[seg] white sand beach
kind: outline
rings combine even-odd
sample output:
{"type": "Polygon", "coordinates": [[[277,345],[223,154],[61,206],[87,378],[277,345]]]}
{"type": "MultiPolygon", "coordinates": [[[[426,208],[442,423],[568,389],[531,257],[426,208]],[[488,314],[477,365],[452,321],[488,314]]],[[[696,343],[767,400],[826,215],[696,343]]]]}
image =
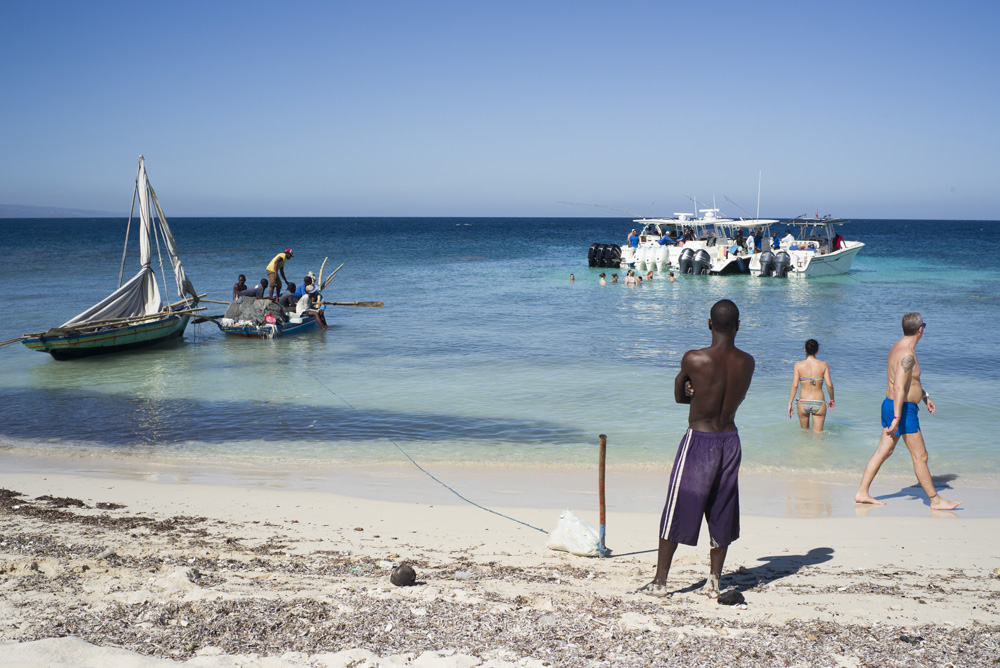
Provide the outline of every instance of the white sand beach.
{"type": "MultiPolygon", "coordinates": [[[[707,573],[707,535],[698,548],[680,547],[669,581],[676,593],[664,600],[633,593],[653,575],[660,500],[644,511],[608,509],[608,559],[584,558],[545,548],[546,535],[565,506],[597,526],[596,495],[586,490],[568,501],[556,493],[533,506],[522,498],[487,512],[398,470],[354,472],[355,482],[389,490],[385,500],[266,485],[223,485],[179,479],[184,476],[80,474],[53,465],[52,470],[7,472],[1,478],[0,514],[0,666],[432,666],[862,665],[988,665],[997,658],[1000,623],[1000,519],[930,512],[921,500],[903,497],[889,503],[913,509],[896,517],[863,510],[859,516],[826,511],[822,497],[813,504],[797,517],[743,514],[741,539],[730,548],[722,586],[740,590],[747,603],[729,608],[694,591],[707,573]],[[397,588],[388,581],[394,565],[409,562],[417,573],[417,585],[397,588]]],[[[758,497],[785,494],[759,482],[746,485],[744,506],[768,505],[758,497]]],[[[481,478],[483,491],[503,489],[496,472],[465,471],[463,483],[481,478]]],[[[629,482],[612,471],[608,488],[629,482]]],[[[831,506],[844,506],[839,492],[831,506]]]]}

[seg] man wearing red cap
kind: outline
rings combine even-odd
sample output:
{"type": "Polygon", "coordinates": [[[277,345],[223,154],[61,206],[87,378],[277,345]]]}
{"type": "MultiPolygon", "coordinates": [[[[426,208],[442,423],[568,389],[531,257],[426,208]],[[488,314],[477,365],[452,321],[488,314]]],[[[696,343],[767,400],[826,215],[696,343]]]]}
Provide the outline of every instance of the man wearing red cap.
{"type": "Polygon", "coordinates": [[[283,252],[276,255],[267,266],[266,270],[269,281],[269,291],[268,298],[273,299],[275,295],[280,295],[282,286],[281,280],[288,282],[283,270],[286,261],[294,256],[292,250],[289,248],[283,252]]]}

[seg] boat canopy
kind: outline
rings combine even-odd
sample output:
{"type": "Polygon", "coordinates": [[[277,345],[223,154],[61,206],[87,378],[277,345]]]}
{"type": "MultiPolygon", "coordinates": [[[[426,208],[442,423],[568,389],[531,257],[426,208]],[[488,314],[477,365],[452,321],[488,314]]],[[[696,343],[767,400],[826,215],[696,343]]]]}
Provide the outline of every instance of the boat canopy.
{"type": "MultiPolygon", "coordinates": [[[[160,263],[161,272],[163,272],[163,258],[160,252],[160,241],[164,245],[171,264],[177,288],[178,296],[187,301],[186,294],[194,301],[198,301],[192,282],[187,278],[177,252],[176,243],[145,171],[144,158],[140,154],[135,191],[138,195],[140,211],[140,232],[139,236],[140,268],[137,274],[106,298],[63,324],[65,328],[105,321],[116,321],[153,316],[165,310],[167,306],[163,303],[152,264],[154,243],[160,263]]],[[[129,223],[130,227],[132,214],[130,210],[129,223]]],[[[126,251],[128,233],[126,231],[126,251]]]]}

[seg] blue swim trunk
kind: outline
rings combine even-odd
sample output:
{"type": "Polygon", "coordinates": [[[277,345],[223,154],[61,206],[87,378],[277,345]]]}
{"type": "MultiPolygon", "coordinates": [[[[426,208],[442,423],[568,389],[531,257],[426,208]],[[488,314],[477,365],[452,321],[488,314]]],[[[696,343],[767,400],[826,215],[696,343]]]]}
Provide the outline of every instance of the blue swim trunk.
{"type": "MultiPolygon", "coordinates": [[[[904,402],[900,420],[898,426],[897,433],[901,435],[906,434],[919,432],[920,428],[918,419],[919,405],[911,402],[904,402]]],[[[894,401],[889,398],[885,398],[881,408],[881,421],[884,428],[888,428],[894,417],[894,401]]]]}

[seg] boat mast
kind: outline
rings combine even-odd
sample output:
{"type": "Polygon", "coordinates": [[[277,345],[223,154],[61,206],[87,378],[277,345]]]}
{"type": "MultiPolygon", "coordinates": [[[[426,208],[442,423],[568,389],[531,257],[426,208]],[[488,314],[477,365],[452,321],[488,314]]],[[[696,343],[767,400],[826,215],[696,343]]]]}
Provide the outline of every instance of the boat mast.
{"type": "Polygon", "coordinates": [[[759,219],[760,195],[761,191],[762,169],[759,173],[758,187],[757,210],[757,219],[759,219]]]}
{"type": "Polygon", "coordinates": [[[143,160],[143,156],[140,155],[136,178],[135,186],[133,190],[132,201],[130,208],[126,231],[125,240],[123,251],[117,288],[121,288],[123,278],[124,266],[126,258],[131,220],[134,210],[136,195],[138,191],[139,170],[141,170],[143,160]]]}

